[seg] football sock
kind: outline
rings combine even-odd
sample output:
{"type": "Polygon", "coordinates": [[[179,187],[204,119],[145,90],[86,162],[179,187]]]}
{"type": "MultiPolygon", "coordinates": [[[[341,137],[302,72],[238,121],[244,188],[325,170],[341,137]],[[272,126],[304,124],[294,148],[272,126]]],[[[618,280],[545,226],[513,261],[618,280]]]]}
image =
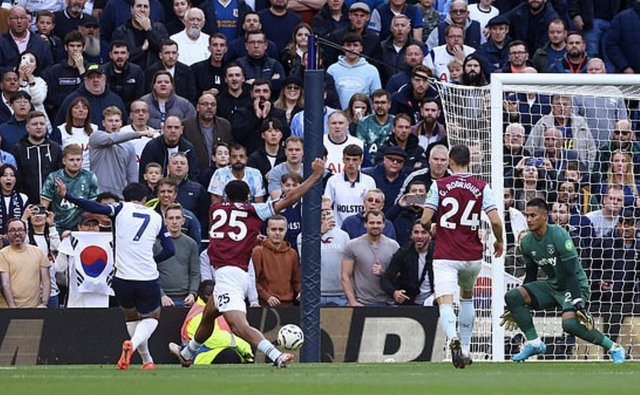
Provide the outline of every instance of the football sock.
{"type": "Polygon", "coordinates": [[[508,308],[512,316],[524,334],[527,340],[531,341],[538,338],[537,332],[533,324],[533,321],[530,310],[526,304],[522,295],[516,288],[514,288],[507,292],[505,296],[505,300],[508,308]]]}
{"type": "Polygon", "coordinates": [[[154,318],[145,318],[139,322],[135,330],[135,335],[130,339],[135,350],[144,342],[148,340],[158,326],[158,320],[154,318]]]}
{"type": "Polygon", "coordinates": [[[475,311],[474,306],[473,299],[461,299],[460,302],[459,318],[460,324],[460,334],[462,346],[463,353],[467,356],[470,352],[470,346],[474,323],[475,311]]]}
{"type": "Polygon", "coordinates": [[[259,343],[257,348],[266,355],[274,362],[276,361],[278,357],[282,354],[271,342],[265,339],[264,339],[259,343]]]}
{"type": "Polygon", "coordinates": [[[148,340],[144,340],[138,347],[137,350],[142,360],[143,364],[151,363],[154,361],[153,360],[149,351],[148,344],[148,340]]]}
{"type": "Polygon", "coordinates": [[[137,325],[141,322],[138,320],[134,321],[132,321],[126,322],[126,325],[128,333],[131,339],[134,336],[137,325]]]}
{"type": "Polygon", "coordinates": [[[448,304],[443,304],[439,306],[440,320],[441,326],[445,333],[447,340],[457,336],[456,327],[456,316],[452,305],[448,304]]]}
{"type": "Polygon", "coordinates": [[[596,329],[589,330],[575,317],[567,319],[564,319],[562,323],[563,330],[568,333],[576,336],[593,344],[602,346],[605,350],[609,350],[614,346],[614,342],[596,329]]]}
{"type": "Polygon", "coordinates": [[[536,339],[528,340],[527,343],[532,345],[532,346],[536,347],[541,346],[539,345],[543,343],[539,337],[534,338],[536,339]]]}
{"type": "Polygon", "coordinates": [[[202,343],[195,341],[195,339],[191,339],[187,346],[182,349],[181,354],[185,359],[190,360],[192,359],[193,355],[194,354],[202,347],[202,343]]]}

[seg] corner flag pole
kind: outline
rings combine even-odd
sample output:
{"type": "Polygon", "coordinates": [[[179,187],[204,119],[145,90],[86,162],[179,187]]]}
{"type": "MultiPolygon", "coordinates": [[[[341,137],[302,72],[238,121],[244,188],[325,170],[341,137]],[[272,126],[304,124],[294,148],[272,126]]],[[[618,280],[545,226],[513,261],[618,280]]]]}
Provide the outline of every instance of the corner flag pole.
{"type": "MultiPolygon", "coordinates": [[[[320,321],[320,272],[321,268],[320,247],[320,218],[323,189],[321,180],[315,184],[305,196],[302,208],[301,292],[301,320],[302,328],[305,334],[305,341],[301,353],[301,362],[320,362],[320,342],[321,338],[320,321]]],[[[308,60],[304,78],[304,176],[312,174],[311,164],[314,159],[323,157],[324,112],[324,71],[318,68],[318,49],[315,36],[308,36],[308,60]]]]}

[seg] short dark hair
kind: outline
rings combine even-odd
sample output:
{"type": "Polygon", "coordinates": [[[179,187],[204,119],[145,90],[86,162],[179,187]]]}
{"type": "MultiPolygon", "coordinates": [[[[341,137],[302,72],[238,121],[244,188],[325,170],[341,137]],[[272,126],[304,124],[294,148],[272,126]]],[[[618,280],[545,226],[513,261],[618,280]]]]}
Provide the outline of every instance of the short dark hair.
{"type": "Polygon", "coordinates": [[[527,53],[529,52],[527,44],[523,41],[519,40],[513,40],[515,41],[511,41],[508,45],[508,48],[509,50],[515,46],[524,46],[525,50],[527,53]]]}
{"type": "Polygon", "coordinates": [[[252,84],[251,85],[251,89],[253,90],[256,86],[267,85],[269,86],[270,90],[272,90],[272,84],[269,80],[262,78],[256,78],[252,84]]]}
{"type": "Polygon", "coordinates": [[[247,183],[241,180],[231,180],[225,187],[225,191],[226,197],[228,202],[233,203],[244,203],[249,197],[251,191],[247,183]]]}
{"type": "Polygon", "coordinates": [[[389,91],[385,89],[376,89],[371,95],[372,99],[374,99],[378,97],[385,97],[389,100],[391,100],[391,95],[389,91]]]}
{"type": "Polygon", "coordinates": [[[294,172],[288,172],[290,173],[286,173],[281,176],[281,182],[282,184],[286,183],[290,179],[299,184],[303,184],[304,179],[301,174],[294,172]]]}
{"type": "Polygon", "coordinates": [[[361,35],[356,33],[348,33],[343,36],[342,42],[342,46],[348,43],[353,43],[357,42],[363,45],[363,40],[361,35]]]}
{"type": "Polygon", "coordinates": [[[44,113],[40,111],[34,110],[35,111],[30,111],[27,115],[26,120],[27,125],[32,119],[41,117],[46,119],[46,117],[44,113]]]}
{"type": "Polygon", "coordinates": [[[198,297],[204,300],[205,301],[209,299],[213,293],[213,291],[215,284],[213,280],[203,280],[199,285],[197,292],[198,297]]]}
{"type": "Polygon", "coordinates": [[[126,41],[122,40],[113,40],[110,47],[110,51],[117,47],[124,47],[128,50],[126,51],[130,51],[130,49],[126,41]]]}
{"type": "Polygon", "coordinates": [[[449,158],[453,160],[457,165],[462,166],[468,166],[470,162],[470,151],[468,147],[464,145],[456,145],[450,149],[449,154],[449,158]]]}
{"type": "Polygon", "coordinates": [[[343,151],[343,156],[357,156],[362,157],[363,155],[363,151],[361,147],[355,144],[351,144],[347,146],[346,146],[343,151]]]}
{"type": "Polygon", "coordinates": [[[107,199],[112,199],[117,202],[121,201],[121,198],[117,195],[111,192],[106,191],[108,192],[103,192],[101,193],[94,199],[99,203],[107,199]]]}
{"type": "Polygon", "coordinates": [[[366,223],[369,221],[369,217],[372,216],[382,216],[384,222],[386,219],[386,217],[383,211],[381,210],[376,209],[372,209],[367,211],[364,213],[365,224],[366,223]]]}
{"type": "Polygon", "coordinates": [[[565,38],[565,42],[568,41],[568,38],[573,35],[577,35],[580,36],[584,44],[585,40],[585,37],[583,33],[573,30],[575,31],[572,31],[568,32],[565,38]]]}
{"type": "Polygon", "coordinates": [[[420,107],[422,107],[426,104],[431,103],[435,103],[440,111],[442,108],[442,106],[440,100],[437,99],[432,97],[425,97],[421,100],[420,105],[420,107]]]}
{"type": "Polygon", "coordinates": [[[27,92],[22,90],[18,90],[11,96],[9,100],[10,104],[13,104],[13,102],[19,99],[27,99],[30,103],[32,99],[31,95],[27,92]]]}
{"type": "Polygon", "coordinates": [[[227,40],[227,39],[225,35],[221,33],[218,32],[211,35],[209,39],[209,44],[211,44],[212,40],[215,39],[221,39],[225,41],[226,44],[227,40]]]}
{"type": "Polygon", "coordinates": [[[547,212],[549,211],[548,203],[542,198],[534,198],[527,202],[526,207],[531,207],[541,209],[547,212]]]}
{"type": "Polygon", "coordinates": [[[164,39],[160,41],[159,46],[159,52],[162,52],[164,47],[167,46],[171,46],[175,45],[178,50],[179,50],[179,48],[178,43],[171,39],[164,39]]]}
{"type": "Polygon", "coordinates": [[[285,225],[286,224],[288,223],[287,218],[279,214],[277,214],[268,218],[266,222],[266,227],[270,226],[269,225],[269,222],[273,220],[281,221],[285,221],[285,225]]]}
{"type": "Polygon", "coordinates": [[[137,201],[139,202],[145,199],[148,194],[148,189],[145,185],[140,183],[135,182],[126,186],[123,191],[123,196],[126,202],[137,201]]]}
{"type": "Polygon", "coordinates": [[[85,40],[83,35],[77,30],[73,30],[71,31],[65,35],[64,40],[64,45],[67,45],[72,42],[80,42],[84,47],[85,43],[85,40]]]}
{"type": "Polygon", "coordinates": [[[229,149],[230,153],[232,151],[238,151],[240,150],[245,152],[246,155],[247,153],[247,148],[242,145],[238,143],[234,143],[229,149]]]}
{"type": "Polygon", "coordinates": [[[275,118],[266,118],[261,124],[259,129],[260,133],[263,133],[268,130],[272,128],[281,132],[283,132],[283,125],[281,121],[275,118]]]}

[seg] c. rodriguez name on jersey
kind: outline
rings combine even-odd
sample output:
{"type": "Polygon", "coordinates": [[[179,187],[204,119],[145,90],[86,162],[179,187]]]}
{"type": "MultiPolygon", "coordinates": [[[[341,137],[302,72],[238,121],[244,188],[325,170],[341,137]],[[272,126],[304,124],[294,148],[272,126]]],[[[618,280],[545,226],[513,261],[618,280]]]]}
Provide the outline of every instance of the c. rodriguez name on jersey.
{"type": "Polygon", "coordinates": [[[439,190],[440,196],[446,196],[448,192],[452,190],[457,188],[467,190],[473,194],[475,198],[479,198],[482,194],[482,192],[477,186],[472,183],[464,181],[458,180],[453,181],[445,184],[446,190],[439,190]]]}

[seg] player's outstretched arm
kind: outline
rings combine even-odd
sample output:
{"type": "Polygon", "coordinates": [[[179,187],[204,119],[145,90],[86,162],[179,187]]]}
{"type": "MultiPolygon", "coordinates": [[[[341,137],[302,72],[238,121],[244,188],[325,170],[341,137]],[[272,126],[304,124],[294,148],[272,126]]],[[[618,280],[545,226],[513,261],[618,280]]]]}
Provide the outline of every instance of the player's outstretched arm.
{"type": "Polygon", "coordinates": [[[503,243],[503,229],[502,222],[498,214],[498,210],[493,210],[486,214],[490,221],[492,228],[493,233],[496,240],[494,243],[494,257],[500,257],[503,253],[504,248],[503,243]]]}
{"type": "Polygon", "coordinates": [[[157,254],[154,257],[155,262],[158,263],[166,260],[172,257],[175,253],[175,246],[169,232],[163,223],[161,229],[157,237],[160,241],[162,248],[162,250],[157,254]]]}
{"type": "Polygon", "coordinates": [[[324,160],[317,158],[312,162],[312,167],[313,173],[301,185],[294,189],[282,199],[276,201],[273,205],[275,213],[278,213],[282,210],[294,204],[300,200],[322,176],[324,173],[324,160]]]}
{"type": "Polygon", "coordinates": [[[56,177],[55,181],[58,186],[58,193],[64,198],[72,203],[89,212],[98,214],[111,215],[112,213],[110,206],[101,204],[94,201],[76,197],[72,195],[67,193],[66,185],[62,181],[62,180],[56,177]]]}

